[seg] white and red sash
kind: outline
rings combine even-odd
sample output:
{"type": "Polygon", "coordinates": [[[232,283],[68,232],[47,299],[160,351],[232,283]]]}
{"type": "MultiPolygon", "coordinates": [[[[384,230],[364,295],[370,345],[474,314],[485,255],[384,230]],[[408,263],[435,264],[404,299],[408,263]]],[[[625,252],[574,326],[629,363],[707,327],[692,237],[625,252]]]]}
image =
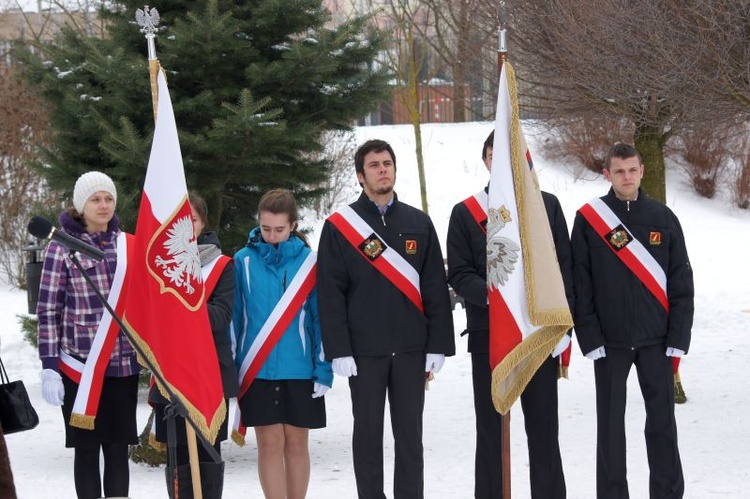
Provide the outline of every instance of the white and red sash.
{"type": "MultiPolygon", "coordinates": [[[[106,369],[115,346],[120,327],[105,308],[86,361],[82,363],[62,352],[60,356],[60,369],[68,376],[79,384],[77,393],[72,410],[70,425],[85,429],[93,430],[99,403],[104,376],[106,369]]],[[[117,239],[117,263],[114,276],[107,299],[107,302],[117,315],[121,317],[124,307],[124,300],[120,300],[127,274],[128,250],[134,239],[131,234],[121,232],[117,239]]]]}
{"type": "Polygon", "coordinates": [[[339,231],[350,244],[374,267],[406,296],[422,313],[423,307],[420,289],[420,278],[417,272],[396,250],[387,246],[385,242],[351,207],[348,206],[331,215],[328,219],[339,231]],[[376,237],[382,246],[379,252],[373,257],[368,256],[362,249],[363,244],[376,237]]]}
{"type": "Polygon", "coordinates": [[[59,353],[59,369],[69,378],[77,384],[80,384],[82,374],[84,367],[84,363],[60,350],[59,353]]]}
{"type": "MultiPolygon", "coordinates": [[[[240,389],[237,397],[238,401],[247,391],[271,352],[290,325],[314,288],[316,281],[316,252],[311,251],[295,274],[282,296],[264,323],[244,357],[239,369],[240,389]]],[[[244,445],[244,437],[247,429],[241,424],[240,408],[238,403],[233,425],[232,438],[238,445],[244,445]]]]}
{"type": "Polygon", "coordinates": [[[206,297],[210,297],[214,290],[226,266],[232,259],[225,255],[219,255],[213,260],[205,265],[201,268],[204,287],[206,297]]]}
{"type": "Polygon", "coordinates": [[[481,191],[464,200],[463,202],[482,231],[486,233],[486,224],[488,217],[487,209],[488,201],[488,194],[483,189],[481,191]]]}
{"type": "Polygon", "coordinates": [[[666,288],[667,278],[664,270],[638,239],[637,240],[622,222],[603,200],[596,198],[582,207],[579,211],[605,243],[625,265],[646,287],[655,297],[668,313],[669,305],[666,288]],[[625,228],[631,238],[624,247],[617,249],[610,243],[608,236],[619,227],[625,228]]]}

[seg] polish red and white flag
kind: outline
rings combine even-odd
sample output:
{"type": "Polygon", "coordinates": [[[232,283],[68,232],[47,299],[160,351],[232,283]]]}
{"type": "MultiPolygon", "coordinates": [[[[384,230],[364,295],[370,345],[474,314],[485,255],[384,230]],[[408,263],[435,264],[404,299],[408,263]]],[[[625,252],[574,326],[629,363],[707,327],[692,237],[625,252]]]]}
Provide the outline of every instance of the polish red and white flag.
{"type": "Polygon", "coordinates": [[[158,101],[156,125],[141,201],[135,236],[134,250],[129,265],[130,276],[124,320],[133,333],[137,344],[153,366],[155,378],[162,394],[168,397],[167,389],[179,399],[199,432],[213,443],[226,414],[218,360],[208,317],[201,263],[193,229],[192,217],[174,114],[164,74],[161,70],[158,75],[158,101]]]}
{"type": "Polygon", "coordinates": [[[509,63],[505,62],[502,67],[499,86],[487,215],[487,278],[490,319],[490,362],[493,370],[492,379],[493,402],[499,413],[506,414],[522,392],[538,368],[550,354],[566,332],[573,324],[555,251],[555,247],[536,175],[520,124],[515,74],[509,63]]]}

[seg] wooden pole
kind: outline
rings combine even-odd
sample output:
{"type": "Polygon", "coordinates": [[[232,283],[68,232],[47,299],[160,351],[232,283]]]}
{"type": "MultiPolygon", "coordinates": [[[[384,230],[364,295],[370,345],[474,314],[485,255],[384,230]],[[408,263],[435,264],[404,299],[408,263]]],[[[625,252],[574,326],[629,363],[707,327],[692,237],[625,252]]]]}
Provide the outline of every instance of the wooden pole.
{"type": "Polygon", "coordinates": [[[149,59],[149,70],[151,89],[152,103],[154,120],[155,124],[157,119],[158,103],[158,85],[157,81],[158,73],[160,69],[160,63],[158,59],[149,59]]]}
{"type": "MultiPolygon", "coordinates": [[[[501,463],[502,495],[503,499],[511,499],[511,464],[510,441],[510,424],[511,414],[509,410],[506,415],[501,415],[501,463]]],[[[505,19],[505,7],[504,2],[500,2],[498,10],[498,81],[502,73],[504,63],[507,58],[505,19]]]]}
{"type": "Polygon", "coordinates": [[[187,437],[190,467],[193,490],[193,495],[194,499],[203,499],[202,492],[202,485],[201,481],[199,461],[196,436],[195,431],[191,426],[186,424],[185,426],[187,433],[187,437]]]}
{"type": "Polygon", "coordinates": [[[502,493],[503,499],[511,499],[511,468],[510,463],[511,459],[510,448],[510,424],[511,414],[510,411],[505,415],[501,415],[501,459],[502,493]]]}

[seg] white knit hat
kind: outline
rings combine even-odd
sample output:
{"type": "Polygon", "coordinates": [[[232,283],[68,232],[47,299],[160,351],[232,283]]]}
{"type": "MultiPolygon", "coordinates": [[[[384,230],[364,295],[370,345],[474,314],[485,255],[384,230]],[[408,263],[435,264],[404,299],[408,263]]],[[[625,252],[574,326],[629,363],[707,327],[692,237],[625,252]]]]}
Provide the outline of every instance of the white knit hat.
{"type": "Polygon", "coordinates": [[[117,192],[114,183],[110,177],[103,173],[96,171],[90,171],[80,176],[76,182],[73,195],[73,203],[76,210],[81,215],[88,199],[97,192],[104,191],[112,195],[116,204],[117,198],[117,192]]]}

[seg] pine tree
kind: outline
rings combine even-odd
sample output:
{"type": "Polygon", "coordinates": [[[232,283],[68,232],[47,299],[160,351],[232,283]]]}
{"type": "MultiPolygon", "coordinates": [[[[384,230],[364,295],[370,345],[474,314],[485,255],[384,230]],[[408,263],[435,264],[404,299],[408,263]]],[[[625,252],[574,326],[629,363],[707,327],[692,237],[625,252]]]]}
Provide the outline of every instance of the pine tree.
{"type": "MultiPolygon", "coordinates": [[[[347,129],[353,120],[374,108],[387,91],[385,72],[376,69],[375,58],[382,47],[381,34],[370,29],[365,18],[355,18],[333,28],[325,27],[330,16],[319,0],[236,0],[186,1],[164,0],[157,5],[163,27],[157,37],[157,54],[166,72],[177,123],[188,185],[202,194],[209,203],[209,227],[220,230],[225,249],[231,251],[241,245],[252,226],[259,196],[270,187],[285,187],[294,191],[303,205],[313,201],[328,170],[328,161],[311,159],[324,148],[320,141],[325,131],[347,129]]],[[[129,0],[109,4],[101,13],[109,25],[104,39],[90,37],[68,27],[53,44],[36,55],[26,55],[27,75],[39,87],[50,104],[50,118],[56,137],[40,168],[52,186],[70,191],[77,176],[93,168],[110,174],[119,186],[118,211],[127,229],[132,230],[154,128],[144,38],[133,21],[135,11],[143,3],[129,0]]]]}

